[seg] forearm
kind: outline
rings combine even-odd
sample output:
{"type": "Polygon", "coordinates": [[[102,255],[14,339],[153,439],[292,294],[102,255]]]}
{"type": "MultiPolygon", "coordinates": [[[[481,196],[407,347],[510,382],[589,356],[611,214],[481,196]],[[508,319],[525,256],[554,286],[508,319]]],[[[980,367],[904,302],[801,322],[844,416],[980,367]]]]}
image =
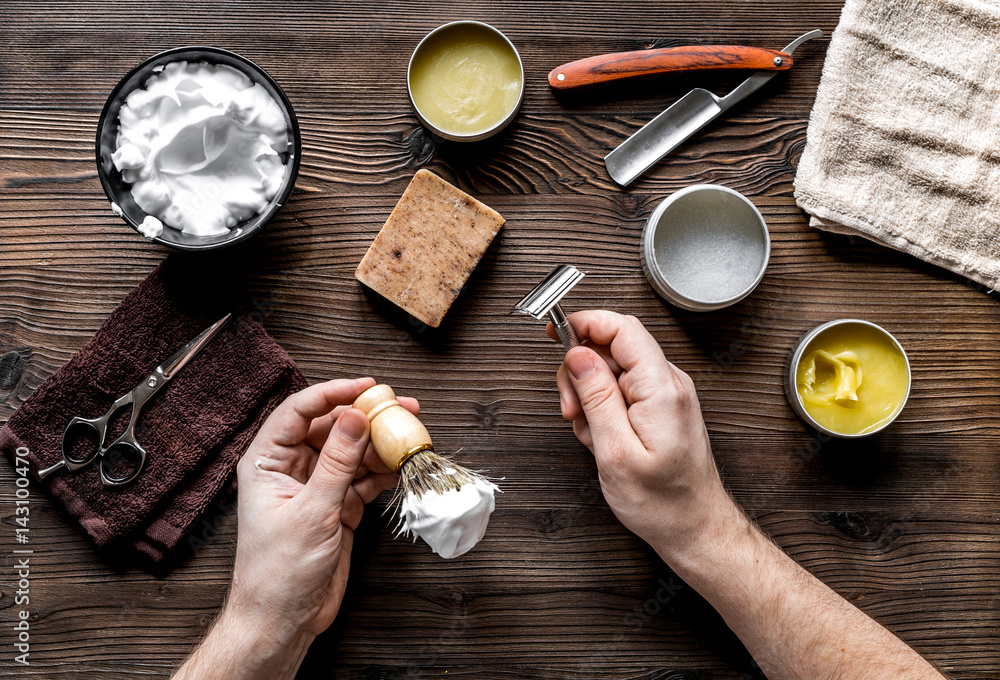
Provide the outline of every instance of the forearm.
{"type": "Polygon", "coordinates": [[[312,640],[312,636],[302,632],[269,628],[264,621],[256,621],[254,617],[235,612],[231,606],[226,605],[204,639],[172,676],[173,680],[202,680],[207,677],[216,680],[282,680],[294,678],[312,640]]]}
{"type": "Polygon", "coordinates": [[[678,549],[675,545],[658,551],[683,580],[700,592],[719,612],[746,646],[767,676],[773,680],[840,679],[848,680],[896,678],[939,680],[943,677],[911,648],[799,566],[765,536],[734,504],[724,510],[702,538],[678,549]]]}

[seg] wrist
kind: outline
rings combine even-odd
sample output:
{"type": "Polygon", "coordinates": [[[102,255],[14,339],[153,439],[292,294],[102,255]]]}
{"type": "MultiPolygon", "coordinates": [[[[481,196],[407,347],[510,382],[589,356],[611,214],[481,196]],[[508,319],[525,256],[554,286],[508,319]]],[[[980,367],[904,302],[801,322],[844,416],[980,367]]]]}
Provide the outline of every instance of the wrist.
{"type": "Polygon", "coordinates": [[[227,604],[200,645],[173,675],[173,680],[198,680],[209,677],[219,680],[255,680],[262,677],[271,680],[293,680],[313,638],[307,631],[278,626],[271,627],[261,618],[227,604]]]}
{"type": "Polygon", "coordinates": [[[217,633],[226,640],[234,657],[241,659],[245,668],[250,672],[246,677],[294,678],[315,636],[301,626],[296,625],[270,613],[263,607],[244,602],[234,601],[231,596],[220,614],[210,634],[217,633]]]}
{"type": "Polygon", "coordinates": [[[724,573],[731,567],[734,556],[754,551],[752,545],[761,540],[766,541],[760,531],[728,495],[724,491],[716,502],[702,506],[710,508],[703,520],[690,523],[687,531],[659,542],[653,546],[660,557],[683,579],[696,588],[695,582],[713,578],[715,574],[724,573]]]}

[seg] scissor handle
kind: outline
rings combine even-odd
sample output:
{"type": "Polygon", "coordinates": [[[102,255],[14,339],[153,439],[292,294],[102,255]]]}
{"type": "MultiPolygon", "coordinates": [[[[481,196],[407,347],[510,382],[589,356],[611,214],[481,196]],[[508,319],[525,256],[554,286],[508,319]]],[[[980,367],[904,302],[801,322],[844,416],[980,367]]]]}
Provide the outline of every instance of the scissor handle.
{"type": "Polygon", "coordinates": [[[100,468],[101,477],[106,486],[117,486],[132,480],[134,474],[119,478],[109,475],[104,466],[105,445],[110,421],[121,409],[131,406],[131,416],[123,434],[111,446],[131,445],[136,451],[141,451],[139,469],[145,458],[145,450],[135,441],[134,431],[139,412],[145,401],[158,391],[165,381],[160,374],[154,373],[138,386],[115,401],[104,415],[96,418],[73,417],[64,430],[62,440],[62,461],[39,472],[39,477],[43,479],[53,472],[64,467],[69,471],[76,471],[94,462],[98,456],[102,456],[100,468]],[[82,431],[94,435],[95,444],[84,456],[73,456],[73,450],[82,431]]]}
{"type": "Polygon", "coordinates": [[[101,454],[101,460],[98,467],[101,480],[104,485],[110,487],[123,486],[131,482],[141,473],[147,458],[147,453],[143,446],[131,436],[127,434],[119,438],[105,449],[101,454]],[[114,469],[122,464],[122,460],[131,459],[130,464],[125,474],[118,476],[113,475],[114,469]]]}
{"type": "Polygon", "coordinates": [[[107,422],[111,413],[110,412],[99,418],[91,419],[79,417],[72,418],[64,430],[62,438],[62,454],[65,467],[70,471],[75,471],[92,463],[102,450],[107,431],[107,422]],[[73,444],[79,441],[79,435],[84,432],[95,435],[95,440],[93,448],[88,450],[85,456],[79,457],[73,457],[73,444]]]}
{"type": "Polygon", "coordinates": [[[130,419],[123,433],[113,442],[107,445],[100,453],[99,473],[103,484],[110,487],[122,486],[134,480],[143,469],[147,456],[146,449],[135,439],[135,431],[140,413],[145,403],[163,387],[168,380],[163,374],[162,369],[158,367],[154,372],[150,374],[129,393],[113,405],[104,418],[108,418],[118,409],[131,403],[132,409],[130,419]],[[131,464],[126,474],[119,476],[112,474],[115,468],[127,459],[131,459],[131,464]]]}

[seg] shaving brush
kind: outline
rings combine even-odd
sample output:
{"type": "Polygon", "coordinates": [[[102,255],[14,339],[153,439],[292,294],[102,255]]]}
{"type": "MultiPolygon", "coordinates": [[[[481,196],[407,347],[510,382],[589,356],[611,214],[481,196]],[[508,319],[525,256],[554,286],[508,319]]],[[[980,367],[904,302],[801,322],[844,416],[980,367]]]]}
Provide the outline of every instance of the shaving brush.
{"type": "Polygon", "coordinates": [[[403,493],[421,496],[430,492],[443,493],[449,490],[458,491],[464,484],[473,484],[478,480],[487,481],[484,477],[457,464],[445,457],[435,453],[430,435],[425,427],[417,417],[400,405],[392,388],[387,385],[376,385],[360,395],[352,405],[367,415],[371,424],[371,441],[376,452],[382,461],[401,476],[403,493]]]}
{"type": "Polygon", "coordinates": [[[400,405],[392,389],[386,385],[377,385],[362,393],[354,403],[354,407],[364,412],[371,422],[370,439],[377,454],[386,465],[400,474],[401,486],[393,500],[400,523],[396,533],[418,536],[443,558],[457,557],[472,548],[483,537],[494,506],[494,493],[500,490],[486,478],[434,452],[430,435],[418,418],[400,405]]]}

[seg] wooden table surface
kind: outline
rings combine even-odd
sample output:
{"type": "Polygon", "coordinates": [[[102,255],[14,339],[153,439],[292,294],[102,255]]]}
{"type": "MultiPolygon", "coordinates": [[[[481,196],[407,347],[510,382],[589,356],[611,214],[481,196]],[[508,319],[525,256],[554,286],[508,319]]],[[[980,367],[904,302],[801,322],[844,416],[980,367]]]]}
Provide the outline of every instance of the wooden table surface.
{"type": "MultiPolygon", "coordinates": [[[[722,74],[683,76],[557,100],[545,82],[553,65],[592,54],[683,43],[728,43],[780,48],[811,28],[833,31],[842,1],[492,2],[277,2],[272,0],[120,3],[4,0],[0,10],[0,412],[3,421],[90,337],[126,293],[169,253],[132,232],[112,213],[97,178],[92,144],[99,110],[119,77],[144,58],[175,45],[213,45],[237,51],[264,67],[282,86],[299,114],[304,155],[295,193],[265,232],[218,257],[245,269],[245,304],[263,310],[264,324],[312,381],[368,373],[419,399],[438,447],[505,478],[488,533],[477,549],[455,561],[440,560],[423,545],[392,539],[382,498],[359,531],[348,595],[336,624],[314,644],[301,672],[302,678],[757,678],[761,672],[712,609],[615,520],[600,495],[593,461],[560,417],[554,375],[562,355],[536,322],[508,315],[512,305],[556,263],[573,262],[588,274],[565,302],[569,309],[604,307],[637,315],[656,336],[669,359],[694,376],[721,472],[733,495],[798,562],[956,678],[1000,677],[1000,306],[984,290],[952,274],[869,242],[814,232],[794,202],[792,184],[828,40],[805,43],[790,73],[779,76],[625,191],[608,179],[601,158],[693,85],[725,93],[738,79],[722,74]],[[352,272],[415,171],[426,166],[501,212],[508,222],[439,330],[421,333],[361,290],[352,272]],[[752,296],[728,310],[705,314],[680,312],[656,297],[640,271],[638,238],[655,204],[679,188],[702,181],[722,184],[747,194],[768,220],[773,249],[766,277],[752,296]],[[877,437],[842,445],[818,440],[792,413],[783,395],[782,366],[797,337],[815,325],[841,316],[869,319],[894,332],[910,354],[914,380],[910,402],[894,426],[877,437]],[[411,49],[430,28],[461,17],[480,19],[503,29],[522,53],[527,75],[526,100],[517,120],[496,140],[472,146],[437,143],[421,128],[407,99],[404,76],[411,49]]],[[[41,678],[165,677],[199,639],[222,601],[230,577],[236,534],[233,514],[214,513],[193,555],[165,578],[107,568],[81,533],[37,487],[31,489],[31,667],[14,665],[14,471],[5,459],[0,474],[0,676],[41,678]]],[[[207,256],[191,262],[193,269],[215,265],[207,256]]]]}

